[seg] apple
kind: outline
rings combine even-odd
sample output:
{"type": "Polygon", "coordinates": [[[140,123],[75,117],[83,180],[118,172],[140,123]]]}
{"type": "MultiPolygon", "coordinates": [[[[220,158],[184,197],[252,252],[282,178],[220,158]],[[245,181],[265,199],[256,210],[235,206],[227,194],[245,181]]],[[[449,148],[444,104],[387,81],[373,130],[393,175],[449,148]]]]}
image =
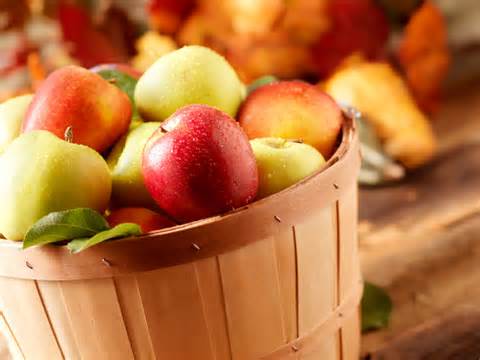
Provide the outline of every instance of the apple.
{"type": "Polygon", "coordinates": [[[256,197],[258,186],[258,173],[254,155],[248,139],[235,120],[217,109],[203,105],[190,105],[179,110],[163,123],[147,142],[144,150],[142,167],[146,187],[161,209],[179,222],[187,222],[212,216],[247,204],[256,197]]]}
{"type": "Polygon", "coordinates": [[[114,85],[125,93],[126,93],[131,103],[132,109],[132,115],[130,128],[135,127],[139,123],[143,121],[138,112],[134,99],[134,92],[138,79],[141,75],[141,73],[125,64],[105,64],[101,65],[97,65],[89,70],[96,73],[109,82],[114,85]]]}
{"type": "Polygon", "coordinates": [[[109,225],[113,227],[122,223],[133,223],[138,224],[141,228],[143,233],[145,233],[170,227],[177,225],[165,216],[148,209],[139,207],[132,207],[130,208],[121,208],[113,210],[107,218],[109,225]]]}
{"type": "Polygon", "coordinates": [[[128,130],[132,112],[131,102],[125,93],[96,74],[83,68],[71,65],[55,71],[44,81],[36,93],[28,110],[22,128],[23,133],[35,130],[48,130],[62,139],[67,128],[72,127],[73,131],[73,142],[89,146],[98,151],[103,152],[115,143],[118,138],[128,130]]]}
{"type": "Polygon", "coordinates": [[[325,164],[325,160],[321,153],[313,147],[307,144],[287,140],[280,138],[258,138],[250,141],[257,163],[259,175],[259,184],[258,197],[261,198],[278,192],[294,184],[317,171],[325,164]]]}
{"type": "Polygon", "coordinates": [[[12,98],[0,104],[0,155],[7,147],[20,133],[23,120],[28,107],[32,99],[33,95],[29,94],[12,98]]]}
{"type": "Polygon", "coordinates": [[[116,144],[109,156],[107,161],[110,167],[112,176],[112,200],[115,205],[124,206],[131,206],[154,207],[156,205],[150,194],[145,187],[141,166],[143,151],[145,144],[152,134],[160,127],[160,123],[156,122],[142,123],[133,129],[116,144]]]}
{"type": "Polygon", "coordinates": [[[191,104],[203,104],[215,107],[231,116],[235,116],[244,94],[245,88],[232,67],[221,55],[205,47],[199,46],[187,46],[178,50],[168,53],[157,60],[140,78],[135,89],[135,102],[142,117],[147,120],[154,121],[163,121],[181,107],[191,104]]]}
{"type": "Polygon", "coordinates": [[[341,110],[332,98],[317,87],[304,82],[295,80],[296,81],[283,81],[271,83],[260,87],[251,93],[244,102],[239,113],[239,122],[250,139],[265,137],[278,137],[288,139],[298,139],[314,147],[321,152],[326,159],[333,153],[341,130],[343,119],[341,110]]]}
{"type": "Polygon", "coordinates": [[[49,213],[68,209],[86,207],[102,212],[107,208],[109,202],[111,190],[111,178],[108,166],[104,159],[94,150],[86,146],[69,143],[58,138],[48,131],[33,131],[21,135],[13,141],[0,158],[0,198],[2,202],[0,209],[0,233],[10,240],[22,240],[28,229],[38,220],[49,213]]]}

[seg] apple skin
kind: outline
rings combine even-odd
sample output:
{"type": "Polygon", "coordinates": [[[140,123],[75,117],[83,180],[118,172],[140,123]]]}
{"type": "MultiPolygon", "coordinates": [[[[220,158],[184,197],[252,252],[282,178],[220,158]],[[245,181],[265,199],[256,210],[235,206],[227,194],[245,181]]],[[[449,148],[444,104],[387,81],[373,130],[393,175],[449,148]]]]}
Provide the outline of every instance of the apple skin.
{"type": "Polygon", "coordinates": [[[130,65],[129,64],[117,63],[109,63],[107,64],[100,64],[90,68],[90,72],[91,71],[95,73],[98,73],[102,71],[108,71],[113,70],[121,72],[128,75],[137,80],[141,77],[142,73],[134,68],[130,65]]]}
{"type": "Polygon", "coordinates": [[[275,82],[258,88],[249,95],[241,107],[239,114],[239,122],[250,139],[265,137],[278,137],[288,139],[299,139],[320,151],[325,158],[329,158],[334,152],[343,121],[341,110],[332,98],[317,87],[304,82],[295,80],[275,82]]]}
{"type": "Polygon", "coordinates": [[[63,139],[66,129],[71,126],[73,130],[73,142],[89,146],[101,153],[114,144],[119,137],[125,133],[129,128],[132,110],[131,102],[126,94],[93,72],[77,66],[71,65],[55,71],[43,82],[33,99],[22,126],[22,131],[26,132],[34,130],[47,130],[63,139]]]}
{"type": "Polygon", "coordinates": [[[132,207],[128,208],[121,208],[113,210],[107,218],[109,225],[113,227],[122,223],[133,223],[138,224],[141,228],[143,233],[147,233],[153,231],[174,226],[177,225],[165,216],[148,209],[139,207],[132,207]]]}
{"type": "Polygon", "coordinates": [[[179,222],[188,222],[220,214],[226,211],[246,205],[256,197],[258,186],[258,173],[254,155],[247,137],[236,122],[225,113],[206,105],[190,105],[179,110],[163,123],[161,128],[154,133],[145,146],[142,166],[146,187],[161,209],[179,222]]]}
{"type": "Polygon", "coordinates": [[[140,78],[135,89],[135,101],[139,111],[143,118],[150,121],[163,121],[183,106],[194,104],[203,104],[215,107],[231,116],[235,116],[244,95],[245,89],[231,65],[220,55],[210,49],[200,46],[187,46],[167,54],[158,59],[140,78]]]}
{"type": "Polygon", "coordinates": [[[138,206],[151,208],[157,206],[145,186],[142,171],[142,159],[144,146],[152,134],[160,127],[161,123],[155,122],[141,123],[133,129],[116,144],[109,156],[107,160],[111,170],[112,178],[112,200],[115,205],[120,206],[138,206]]]}
{"type": "Polygon", "coordinates": [[[24,118],[29,105],[34,95],[29,94],[12,98],[0,104],[0,155],[15,138],[19,136],[24,118]]]}
{"type": "Polygon", "coordinates": [[[317,171],[325,164],[325,160],[320,152],[310,145],[287,140],[280,138],[258,138],[250,141],[257,163],[259,174],[259,184],[258,197],[262,198],[280,191],[294,184],[317,171]]]}
{"type": "Polygon", "coordinates": [[[111,190],[111,179],[108,166],[100,154],[86,146],[69,143],[59,139],[51,133],[46,131],[33,131],[17,137],[0,157],[0,198],[2,202],[0,209],[0,233],[10,240],[22,240],[28,229],[37,221],[44,216],[52,212],[84,207],[103,212],[108,206],[111,190]]]}

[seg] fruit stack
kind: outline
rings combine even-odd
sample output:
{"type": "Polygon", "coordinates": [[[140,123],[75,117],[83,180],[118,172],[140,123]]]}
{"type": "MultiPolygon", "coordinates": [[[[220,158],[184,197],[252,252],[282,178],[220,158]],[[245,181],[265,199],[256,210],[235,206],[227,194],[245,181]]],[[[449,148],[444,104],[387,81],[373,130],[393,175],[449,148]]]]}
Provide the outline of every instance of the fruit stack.
{"type": "Polygon", "coordinates": [[[68,66],[55,71],[42,83],[36,94],[13,98],[0,105],[0,179],[0,234],[7,239],[24,242],[24,248],[56,242],[66,243],[74,253],[106,240],[144,233],[225,213],[282,190],[319,170],[336,149],[343,119],[341,110],[331,98],[317,87],[301,81],[274,81],[267,79],[245,86],[225,59],[208,48],[197,46],[187,46],[161,57],[142,75],[125,65],[114,64],[98,66],[89,70],[76,66],[68,66]]]}

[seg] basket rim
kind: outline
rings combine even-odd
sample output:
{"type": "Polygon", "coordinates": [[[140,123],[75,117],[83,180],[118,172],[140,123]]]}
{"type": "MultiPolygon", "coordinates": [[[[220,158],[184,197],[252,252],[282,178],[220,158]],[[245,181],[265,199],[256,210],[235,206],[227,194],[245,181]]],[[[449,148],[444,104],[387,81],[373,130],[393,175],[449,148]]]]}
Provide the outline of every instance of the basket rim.
{"type": "Polygon", "coordinates": [[[0,239],[0,277],[10,277],[43,280],[68,280],[111,277],[138,271],[147,271],[180,264],[218,255],[263,239],[276,228],[291,227],[299,217],[304,216],[314,208],[322,207],[338,199],[341,193],[355,184],[360,164],[358,138],[354,118],[347,110],[344,115],[340,144],[334,153],[321,169],[284,190],[227,213],[152,232],[136,237],[131,237],[103,243],[77,254],[72,255],[65,246],[50,245],[21,250],[21,242],[0,239]],[[312,192],[323,200],[320,205],[312,199],[312,192]],[[302,206],[295,204],[297,197],[302,206]],[[228,236],[231,240],[221,239],[228,236]],[[232,227],[238,231],[232,232],[232,227]],[[272,213],[282,214],[277,216],[272,213]]]}

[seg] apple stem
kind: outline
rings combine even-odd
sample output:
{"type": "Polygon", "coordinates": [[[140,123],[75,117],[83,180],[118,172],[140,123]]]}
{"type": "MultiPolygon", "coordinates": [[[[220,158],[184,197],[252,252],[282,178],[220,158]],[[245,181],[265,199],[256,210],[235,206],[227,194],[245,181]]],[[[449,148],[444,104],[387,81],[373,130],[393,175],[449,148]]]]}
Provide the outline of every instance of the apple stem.
{"type": "Polygon", "coordinates": [[[165,133],[169,133],[168,132],[163,126],[162,124],[160,127],[161,132],[165,133]]]}
{"type": "Polygon", "coordinates": [[[74,142],[73,141],[73,128],[72,126],[68,126],[65,131],[64,134],[64,140],[70,143],[74,142]]]}

